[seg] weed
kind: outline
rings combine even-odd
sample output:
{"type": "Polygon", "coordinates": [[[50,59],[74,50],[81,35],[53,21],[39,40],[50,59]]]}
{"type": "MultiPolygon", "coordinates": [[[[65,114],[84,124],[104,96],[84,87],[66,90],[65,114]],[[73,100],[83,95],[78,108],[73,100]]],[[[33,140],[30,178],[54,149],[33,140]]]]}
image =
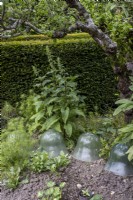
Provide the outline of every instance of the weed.
{"type": "Polygon", "coordinates": [[[47,189],[43,191],[39,191],[37,195],[38,198],[44,200],[61,200],[62,196],[62,189],[64,188],[65,184],[65,182],[60,183],[58,186],[54,183],[56,182],[50,181],[47,183],[47,187],[48,187],[47,189]]]}
{"type": "Polygon", "coordinates": [[[56,172],[59,168],[64,167],[66,167],[70,162],[69,156],[66,153],[65,155],[62,151],[58,157],[54,157],[54,158],[49,157],[47,152],[37,152],[33,154],[30,165],[31,170],[35,171],[36,172],[40,172],[50,170],[52,172],[56,172]]]}

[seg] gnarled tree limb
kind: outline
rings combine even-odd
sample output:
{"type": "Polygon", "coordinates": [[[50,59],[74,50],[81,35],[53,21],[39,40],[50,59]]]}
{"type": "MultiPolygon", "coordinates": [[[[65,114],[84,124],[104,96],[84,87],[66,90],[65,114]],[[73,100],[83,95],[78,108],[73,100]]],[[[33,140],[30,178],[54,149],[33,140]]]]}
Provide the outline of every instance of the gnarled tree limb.
{"type": "Polygon", "coordinates": [[[80,2],[79,0],[65,0],[65,1],[68,5],[70,8],[74,8],[78,11],[79,15],[83,17],[84,18],[86,23],[85,24],[77,22],[76,24],[78,28],[79,29],[84,32],[85,32],[89,33],[96,42],[109,54],[116,54],[117,50],[117,44],[111,40],[111,38],[101,30],[94,24],[93,19],[92,19],[90,14],[89,13],[80,2]]]}

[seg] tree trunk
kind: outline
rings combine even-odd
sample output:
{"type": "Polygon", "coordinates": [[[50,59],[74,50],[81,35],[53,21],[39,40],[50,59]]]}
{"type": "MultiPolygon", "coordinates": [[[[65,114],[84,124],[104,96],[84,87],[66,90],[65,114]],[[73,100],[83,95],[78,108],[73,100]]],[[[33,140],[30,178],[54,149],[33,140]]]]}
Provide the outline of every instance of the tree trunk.
{"type": "MultiPolygon", "coordinates": [[[[126,63],[125,66],[122,67],[116,66],[115,65],[114,72],[118,77],[118,86],[117,86],[120,93],[120,97],[123,98],[130,98],[133,93],[129,88],[129,87],[131,84],[130,78],[128,77],[133,76],[133,62],[128,62],[130,63],[126,63]]],[[[126,111],[125,114],[125,122],[130,123],[133,119],[133,108],[132,110],[126,111]]]]}

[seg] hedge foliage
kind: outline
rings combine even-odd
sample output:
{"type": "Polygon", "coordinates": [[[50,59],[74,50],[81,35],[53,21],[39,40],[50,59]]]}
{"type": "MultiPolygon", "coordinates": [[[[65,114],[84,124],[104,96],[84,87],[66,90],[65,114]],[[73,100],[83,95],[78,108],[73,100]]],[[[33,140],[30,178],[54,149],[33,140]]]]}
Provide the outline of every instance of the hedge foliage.
{"type": "Polygon", "coordinates": [[[34,80],[34,75],[32,70],[32,66],[37,66],[41,70],[42,74],[46,72],[48,64],[46,53],[46,46],[47,44],[55,57],[61,57],[62,62],[69,74],[74,75],[78,75],[78,88],[83,95],[87,96],[86,101],[89,110],[93,110],[96,105],[99,109],[104,109],[108,106],[113,106],[116,99],[115,93],[117,93],[116,82],[111,65],[111,63],[102,50],[87,35],[79,34],[72,34],[63,39],[58,40],[46,39],[42,40],[39,38],[43,36],[31,36],[31,40],[23,40],[22,37],[13,41],[6,41],[0,42],[1,54],[1,59],[2,91],[1,90],[2,98],[2,102],[7,101],[13,104],[20,100],[20,95],[23,93],[27,93],[30,88],[32,88],[34,80]]]}

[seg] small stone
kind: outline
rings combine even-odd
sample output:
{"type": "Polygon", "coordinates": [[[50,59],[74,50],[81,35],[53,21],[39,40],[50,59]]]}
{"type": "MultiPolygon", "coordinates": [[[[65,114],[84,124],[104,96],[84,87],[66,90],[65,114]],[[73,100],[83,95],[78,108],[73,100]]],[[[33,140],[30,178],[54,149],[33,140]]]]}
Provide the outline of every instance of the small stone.
{"type": "Polygon", "coordinates": [[[82,185],[81,184],[77,184],[77,188],[80,189],[82,188],[82,185]]]}
{"type": "Polygon", "coordinates": [[[110,194],[113,195],[116,193],[113,191],[112,190],[110,194]]]}
{"type": "Polygon", "coordinates": [[[128,181],[125,179],[122,181],[125,183],[128,181]]]}

